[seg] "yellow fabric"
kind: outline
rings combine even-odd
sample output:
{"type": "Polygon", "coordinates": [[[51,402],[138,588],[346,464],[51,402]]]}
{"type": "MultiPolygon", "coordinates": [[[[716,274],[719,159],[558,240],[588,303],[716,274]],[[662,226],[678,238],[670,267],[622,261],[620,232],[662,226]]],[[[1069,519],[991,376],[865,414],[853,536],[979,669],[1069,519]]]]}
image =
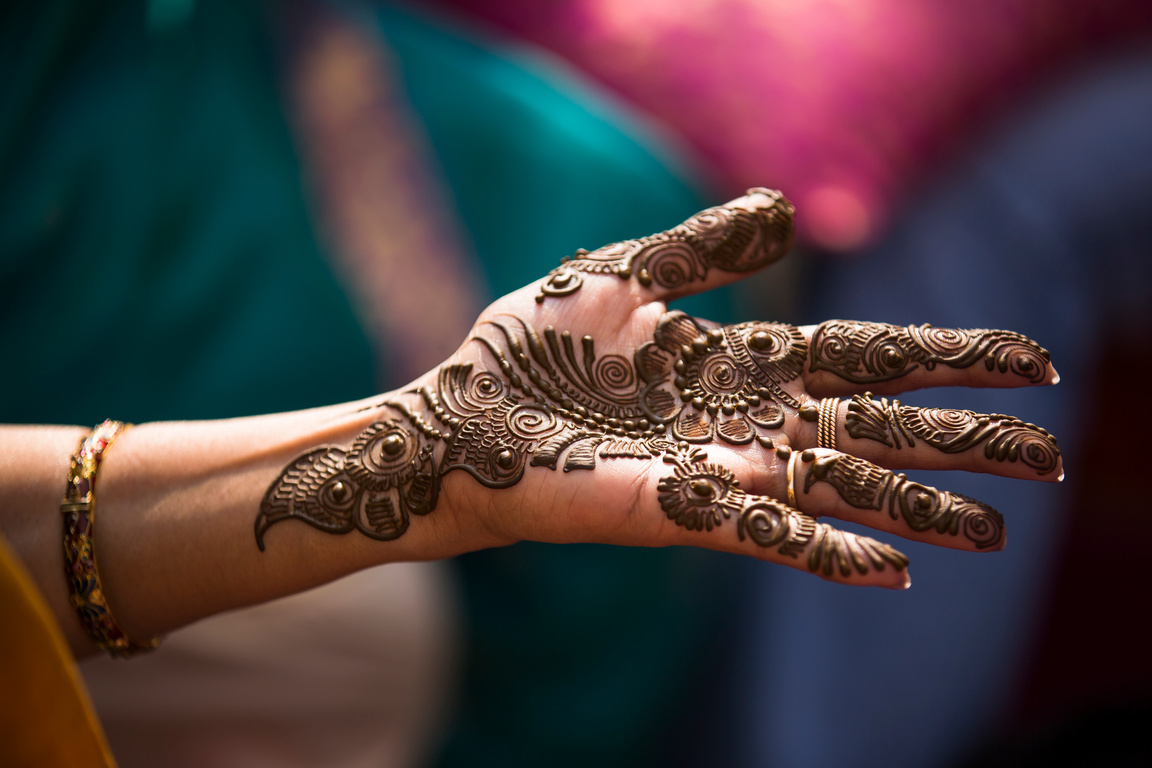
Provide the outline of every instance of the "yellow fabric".
{"type": "Polygon", "coordinates": [[[56,766],[116,768],[103,733],[90,705],[71,654],[47,606],[22,565],[0,535],[0,764],[14,768],[52,768],[56,766]]]}

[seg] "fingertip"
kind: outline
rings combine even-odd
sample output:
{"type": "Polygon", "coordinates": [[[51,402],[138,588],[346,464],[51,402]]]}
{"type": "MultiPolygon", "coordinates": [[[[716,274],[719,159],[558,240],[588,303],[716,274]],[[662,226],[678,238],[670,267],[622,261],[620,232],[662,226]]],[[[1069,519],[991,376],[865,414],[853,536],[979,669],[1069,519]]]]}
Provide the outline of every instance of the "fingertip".
{"type": "Polygon", "coordinates": [[[754,187],[746,190],[745,195],[730,202],[729,205],[738,205],[748,208],[749,210],[766,209],[775,207],[791,216],[794,212],[794,207],[780,191],[761,187],[754,187]]]}
{"type": "Polygon", "coordinates": [[[901,591],[909,589],[911,585],[911,578],[906,567],[900,571],[889,581],[881,585],[884,588],[895,591],[901,591]]]}
{"type": "Polygon", "coordinates": [[[1056,370],[1053,366],[1052,370],[1052,374],[1049,381],[1049,385],[1054,385],[1058,384],[1061,380],[1060,374],[1056,370]]]}
{"type": "Polygon", "coordinates": [[[1061,470],[1058,477],[1057,476],[1056,482],[1063,482],[1065,478],[1065,472],[1062,468],[1061,470]]]}

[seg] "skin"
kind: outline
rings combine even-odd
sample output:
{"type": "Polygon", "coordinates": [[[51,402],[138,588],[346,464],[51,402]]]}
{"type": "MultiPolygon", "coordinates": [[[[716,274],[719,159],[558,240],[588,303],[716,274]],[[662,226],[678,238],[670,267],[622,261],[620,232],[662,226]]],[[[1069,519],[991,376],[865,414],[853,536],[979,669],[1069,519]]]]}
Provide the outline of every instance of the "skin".
{"type": "MultiPolygon", "coordinates": [[[[791,206],[776,193],[756,191],[660,235],[583,254],[483,311],[467,341],[443,365],[402,389],[364,401],[299,412],[220,421],[145,424],[127,429],[107,450],[100,470],[95,545],[104,592],[121,628],[133,639],[158,636],[208,615],[293,593],[379,563],[437,559],[523,540],[653,546],[692,545],[753,556],[849,584],[903,588],[909,584],[905,557],[888,545],[836,530],[817,515],[854,521],[900,536],[974,552],[1003,547],[1003,519],[985,504],[921,486],[889,470],[900,468],[967,469],[1051,482],[1063,476],[1056,441],[1040,428],[999,415],[984,420],[985,434],[956,441],[939,414],[918,415],[891,402],[851,418],[848,400],[835,405],[837,450],[817,445],[817,407],[821,398],[952,385],[1015,387],[1054,383],[1058,378],[1041,347],[1012,333],[981,331],[946,336],[943,352],[923,347],[924,330],[837,321],[796,329],[776,324],[744,324],[727,329],[667,311],[666,301],[738,279],[782,256],[791,241],[791,206]],[[836,361],[818,341],[837,335],[889,343],[882,370],[836,361]],[[988,448],[1001,426],[1055,451],[1043,469],[988,448]],[[580,417],[563,392],[577,390],[581,361],[605,364],[603,378],[586,377],[584,390],[606,417],[580,417]],[[571,442],[530,439],[541,423],[571,442]],[[915,441],[894,442],[892,429],[915,432],[915,441]],[[762,394],[732,385],[759,380],[762,394]],[[574,356],[565,359],[564,330],[570,334],[574,356]],[[504,415],[519,406],[526,422],[504,415]],[[358,511],[392,509],[392,517],[358,511]],[[630,376],[638,384],[612,388],[630,376]]],[[[68,459],[88,430],[78,427],[2,427],[0,436],[0,527],[31,572],[78,656],[93,650],[68,599],[58,506],[68,459]]]]}

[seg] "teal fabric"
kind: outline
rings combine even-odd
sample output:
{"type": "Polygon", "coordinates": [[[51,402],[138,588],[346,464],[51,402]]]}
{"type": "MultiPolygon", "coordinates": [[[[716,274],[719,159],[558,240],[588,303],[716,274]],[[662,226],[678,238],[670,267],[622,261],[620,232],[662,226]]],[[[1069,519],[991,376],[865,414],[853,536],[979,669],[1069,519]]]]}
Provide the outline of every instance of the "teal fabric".
{"type": "MultiPolygon", "coordinates": [[[[440,766],[635,766],[659,764],[668,755],[661,743],[682,736],[676,723],[691,705],[684,700],[699,671],[708,667],[709,632],[736,592],[721,588],[733,561],[715,553],[681,549],[645,550],[526,543],[458,558],[470,627],[464,696],[440,766]]],[[[666,229],[706,206],[691,178],[665,155],[654,152],[652,139],[607,101],[550,63],[509,42],[461,34],[445,21],[388,6],[378,12],[382,28],[401,66],[409,96],[422,119],[493,291],[500,295],[542,275],[579,247],[589,248],[666,229]]],[[[729,290],[681,301],[685,310],[724,321],[733,320],[729,290]]]]}
{"type": "Polygon", "coordinates": [[[93,424],[107,417],[134,421],[232,416],[307,407],[370,395],[375,387],[371,348],[319,252],[305,209],[300,173],[281,105],[263,18],[256,3],[203,0],[185,18],[149,27],[146,3],[56,1],[5,3],[0,26],[0,282],[0,361],[0,421],[93,424]]]}
{"type": "MultiPolygon", "coordinates": [[[[399,61],[409,97],[426,129],[495,298],[542,276],[578,248],[594,249],[605,244],[670,228],[715,201],[700,196],[701,182],[623,111],[551,59],[515,43],[457,31],[450,18],[421,15],[389,4],[379,11],[382,30],[399,61]]],[[[724,322],[736,322],[731,290],[723,289],[676,303],[683,310],[724,322]]]]}

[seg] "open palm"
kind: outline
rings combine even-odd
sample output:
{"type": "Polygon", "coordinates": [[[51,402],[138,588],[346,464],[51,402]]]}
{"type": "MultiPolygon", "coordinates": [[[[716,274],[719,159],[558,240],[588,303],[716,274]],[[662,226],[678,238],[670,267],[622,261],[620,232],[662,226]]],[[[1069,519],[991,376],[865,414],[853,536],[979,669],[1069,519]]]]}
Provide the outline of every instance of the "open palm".
{"type": "Polygon", "coordinates": [[[380,417],[348,447],[323,447],[299,457],[268,491],[256,527],[259,542],[270,525],[293,517],[330,532],[358,531],[388,541],[406,534],[413,519],[434,510],[478,547],[527,539],[557,542],[589,541],[644,546],[687,544],[743,553],[815,572],[833,581],[905,587],[907,559],[891,546],[815,521],[824,514],[949,547],[990,551],[1004,546],[1004,525],[1000,514],[981,502],[913,482],[892,468],[965,469],[1053,481],[1062,475],[1059,449],[1047,431],[1008,416],[947,409],[918,409],[873,396],[928,386],[1022,386],[1056,382],[1047,352],[1026,337],[1006,331],[964,331],[835,320],[806,328],[762,321],[725,326],[668,311],[666,301],[735,280],[780,258],[792,243],[792,207],[779,193],[756,188],[736,201],[705,211],[668,232],[577,254],[543,279],[497,301],[484,311],[458,353],[407,390],[380,403],[380,417]]]}

